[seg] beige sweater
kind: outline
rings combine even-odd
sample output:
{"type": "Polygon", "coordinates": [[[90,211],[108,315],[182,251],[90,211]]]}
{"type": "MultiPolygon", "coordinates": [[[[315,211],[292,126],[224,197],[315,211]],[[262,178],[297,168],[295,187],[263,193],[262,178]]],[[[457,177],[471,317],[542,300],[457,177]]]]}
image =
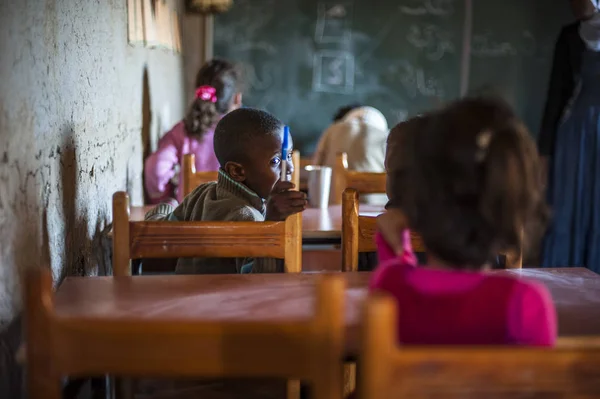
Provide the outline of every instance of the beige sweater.
{"type": "MultiPolygon", "coordinates": [[[[201,185],[188,195],[178,207],[174,209],[171,205],[161,204],[146,214],[146,220],[193,221],[250,221],[261,222],[265,221],[266,208],[264,200],[245,186],[231,179],[224,171],[220,170],[218,176],[218,181],[201,185]]],[[[180,258],[177,264],[176,272],[182,274],[212,274],[241,273],[244,266],[244,272],[248,271],[256,273],[283,272],[283,260],[264,258],[180,258]]]]}
{"type": "MultiPolygon", "coordinates": [[[[385,172],[385,158],[386,142],[388,135],[387,124],[380,112],[369,107],[362,107],[357,110],[359,116],[353,117],[353,113],[349,114],[345,119],[332,125],[324,132],[319,141],[313,160],[315,164],[334,168],[336,162],[336,158],[339,153],[347,153],[348,169],[363,172],[385,172]],[[366,117],[359,112],[363,109],[367,109],[366,117]]],[[[361,202],[373,204],[384,204],[388,201],[386,195],[376,195],[361,196],[361,202]]],[[[331,188],[335,187],[335,176],[332,176],[331,188]]],[[[330,197],[330,203],[335,197],[332,191],[330,197]]]]}

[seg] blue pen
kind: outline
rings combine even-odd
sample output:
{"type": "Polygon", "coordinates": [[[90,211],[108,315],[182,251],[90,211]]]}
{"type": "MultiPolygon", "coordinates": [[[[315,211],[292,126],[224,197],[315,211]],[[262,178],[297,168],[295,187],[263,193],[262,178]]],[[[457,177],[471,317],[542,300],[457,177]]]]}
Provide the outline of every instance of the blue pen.
{"type": "Polygon", "coordinates": [[[289,126],[285,125],[283,134],[282,153],[282,158],[281,163],[282,161],[281,170],[281,176],[280,180],[285,181],[287,181],[287,150],[289,139],[289,126]]]}

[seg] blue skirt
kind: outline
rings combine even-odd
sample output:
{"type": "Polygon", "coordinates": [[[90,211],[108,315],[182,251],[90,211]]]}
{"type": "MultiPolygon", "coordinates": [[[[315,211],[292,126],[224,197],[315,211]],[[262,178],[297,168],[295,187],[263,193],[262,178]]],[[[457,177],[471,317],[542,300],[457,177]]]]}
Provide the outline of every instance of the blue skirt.
{"type": "Polygon", "coordinates": [[[557,129],[553,158],[550,161],[548,192],[548,199],[552,212],[552,219],[542,247],[542,267],[586,267],[600,274],[600,106],[585,106],[580,102],[575,104],[570,114],[557,129]]]}

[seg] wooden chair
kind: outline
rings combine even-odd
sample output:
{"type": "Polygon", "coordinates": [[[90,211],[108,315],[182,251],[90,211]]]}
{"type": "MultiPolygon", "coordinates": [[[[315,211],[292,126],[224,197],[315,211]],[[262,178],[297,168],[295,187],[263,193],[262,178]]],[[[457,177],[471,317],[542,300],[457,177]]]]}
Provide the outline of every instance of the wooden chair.
{"type": "Polygon", "coordinates": [[[600,348],[597,344],[559,347],[552,349],[517,347],[402,347],[397,344],[397,310],[393,298],[375,295],[368,298],[362,324],[360,366],[358,390],[360,399],[431,398],[453,398],[457,399],[482,398],[506,399],[513,398],[600,398],[600,348]]]}
{"type": "Polygon", "coordinates": [[[108,374],[131,377],[203,377],[210,378],[267,377],[302,380],[312,384],[314,399],[341,399],[341,360],[343,355],[344,313],[344,281],[336,275],[323,276],[316,287],[315,312],[313,318],[295,321],[261,321],[233,322],[210,320],[158,320],[150,318],[129,319],[117,318],[96,318],[80,319],[61,314],[59,308],[55,309],[51,274],[48,269],[36,268],[27,272],[25,288],[28,393],[31,399],[60,399],[61,376],[83,376],[108,374]]]}
{"type": "Polygon", "coordinates": [[[218,171],[213,171],[197,172],[195,165],[195,154],[185,154],[183,161],[183,169],[181,174],[182,178],[183,195],[184,197],[188,195],[196,188],[200,185],[208,182],[217,181],[218,171]]]}
{"type": "MultiPolygon", "coordinates": [[[[376,221],[376,217],[364,216],[359,216],[359,194],[357,190],[353,189],[347,189],[343,192],[342,211],[342,271],[358,271],[358,254],[362,252],[372,252],[376,251],[376,247],[374,239],[377,228],[376,221]]],[[[522,254],[514,255],[511,253],[506,253],[506,268],[522,268],[522,254]]],[[[411,244],[415,252],[426,252],[422,239],[417,233],[411,232],[411,244]]]]}
{"type": "Polygon", "coordinates": [[[361,172],[348,170],[347,153],[342,153],[337,155],[336,159],[336,163],[333,169],[334,183],[335,187],[331,187],[334,191],[333,203],[338,204],[342,203],[342,197],[343,191],[347,188],[352,188],[363,194],[375,194],[386,193],[386,173],[361,172]]]}
{"type": "Polygon", "coordinates": [[[129,221],[129,196],[124,192],[116,192],[113,197],[113,275],[118,276],[131,275],[130,260],[146,258],[219,257],[229,258],[238,257],[267,257],[284,259],[286,272],[301,272],[302,259],[301,214],[292,215],[283,222],[178,222],[156,221],[135,222],[129,221]]]}
{"type": "MultiPolygon", "coordinates": [[[[190,194],[197,187],[202,184],[213,181],[217,181],[218,175],[218,171],[200,172],[196,172],[195,161],[195,154],[184,154],[182,175],[183,185],[183,193],[184,197],[190,194]]],[[[294,151],[292,155],[292,160],[294,164],[295,168],[292,178],[292,181],[298,190],[300,186],[300,154],[298,151],[294,151]]]]}
{"type": "MultiPolygon", "coordinates": [[[[376,217],[359,215],[359,194],[356,189],[350,188],[343,191],[342,212],[342,271],[358,271],[358,254],[365,252],[374,252],[377,250],[374,239],[377,230],[376,217]]],[[[411,244],[415,252],[426,252],[421,238],[415,233],[411,233],[411,244]]]]}

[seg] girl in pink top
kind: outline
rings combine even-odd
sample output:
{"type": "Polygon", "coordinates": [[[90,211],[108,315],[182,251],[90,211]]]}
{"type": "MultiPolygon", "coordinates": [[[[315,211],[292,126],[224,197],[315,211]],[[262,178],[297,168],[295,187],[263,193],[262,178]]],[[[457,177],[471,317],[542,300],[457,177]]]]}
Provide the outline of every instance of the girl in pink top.
{"type": "Polygon", "coordinates": [[[220,166],[214,153],[213,144],[214,129],[221,116],[241,106],[240,77],[237,68],[232,64],[223,60],[215,59],[205,64],[200,70],[196,78],[196,93],[195,98],[185,118],[164,135],[159,142],[157,151],[148,157],[145,162],[144,178],[146,191],[152,204],[175,201],[181,202],[183,196],[178,183],[179,171],[185,154],[195,154],[196,171],[217,171],[220,166]]]}
{"type": "Polygon", "coordinates": [[[387,178],[395,179],[391,196],[393,207],[378,219],[379,231],[376,239],[380,264],[372,277],[370,289],[386,291],[399,302],[399,341],[408,344],[478,344],[483,345],[510,344],[552,346],[558,333],[555,309],[547,289],[542,285],[531,281],[488,273],[489,263],[499,251],[520,251],[522,232],[530,239],[540,233],[545,220],[546,208],[543,199],[536,147],[525,127],[503,103],[491,100],[471,98],[458,101],[428,117],[426,124],[420,132],[407,132],[399,156],[400,170],[387,178]],[[408,226],[419,232],[427,249],[427,265],[419,266],[410,245],[408,226]]]}

